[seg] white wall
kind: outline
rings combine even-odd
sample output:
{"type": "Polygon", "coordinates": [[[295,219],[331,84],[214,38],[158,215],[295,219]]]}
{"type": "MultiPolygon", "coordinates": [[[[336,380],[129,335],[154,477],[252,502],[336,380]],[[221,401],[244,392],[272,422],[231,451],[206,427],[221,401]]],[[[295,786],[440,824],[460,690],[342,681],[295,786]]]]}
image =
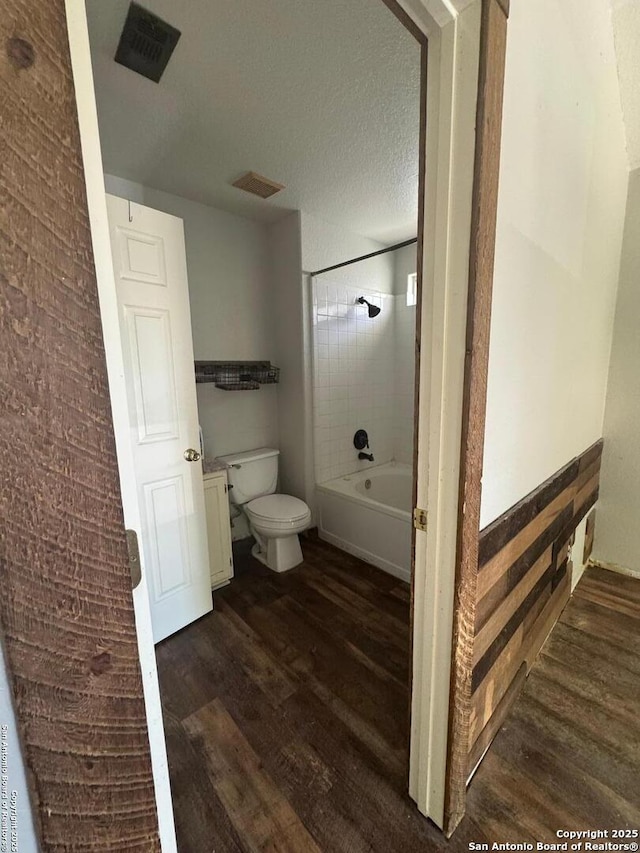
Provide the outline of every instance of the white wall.
{"type": "MultiPolygon", "coordinates": [[[[0,645],[0,724],[7,727],[0,734],[2,749],[6,751],[6,763],[1,772],[6,775],[6,788],[7,796],[16,802],[18,845],[14,848],[24,853],[36,853],[40,849],[34,825],[24,762],[22,754],[13,702],[13,692],[8,679],[4,650],[0,645]]],[[[5,803],[7,810],[7,827],[10,839],[11,825],[8,815],[9,799],[5,803]]],[[[8,842],[5,849],[10,850],[12,846],[8,842]]]]}
{"type": "MultiPolygon", "coordinates": [[[[303,268],[305,272],[313,272],[384,248],[384,244],[351,232],[308,214],[301,213],[301,249],[303,268]]],[[[394,281],[393,258],[392,254],[386,254],[335,272],[337,283],[387,293],[394,293],[394,281]]]]}
{"type": "Polygon", "coordinates": [[[631,169],[640,168],[640,100],[637,93],[640,88],[640,64],[638,50],[640,42],[640,4],[635,0],[611,0],[614,36],[622,105],[625,123],[629,163],[631,169]]]}
{"type": "Polygon", "coordinates": [[[407,278],[410,274],[416,273],[417,267],[417,244],[411,244],[392,253],[391,257],[394,265],[394,293],[398,295],[406,296],[407,278]]]}
{"type": "Polygon", "coordinates": [[[394,252],[395,303],[394,314],[395,356],[394,409],[394,457],[397,461],[408,464],[413,464],[414,419],[415,397],[415,343],[416,307],[406,305],[407,277],[416,272],[417,263],[416,246],[412,245],[394,252]]]}
{"type": "Polygon", "coordinates": [[[586,526],[588,516],[585,516],[576,528],[574,543],[571,550],[571,561],[572,565],[571,576],[571,580],[572,592],[577,585],[587,565],[583,561],[585,539],[586,537],[586,526]]]}
{"type": "Polygon", "coordinates": [[[415,398],[415,338],[416,306],[406,306],[406,294],[399,294],[394,297],[394,374],[393,397],[393,455],[396,461],[413,465],[414,418],[415,398]]]}
{"type": "Polygon", "coordinates": [[[508,34],[487,410],[481,525],[485,526],[602,435],[604,406],[627,185],[627,164],[608,0],[512,0],[508,34]]]}
{"type": "Polygon", "coordinates": [[[640,168],[630,173],[626,221],[605,413],[604,444],[600,495],[595,534],[593,558],[640,573],[640,281],[640,168]]]}
{"type": "Polygon", "coordinates": [[[276,326],[277,363],[281,370],[281,379],[278,392],[279,434],[280,464],[280,491],[307,500],[310,489],[312,444],[310,416],[311,405],[309,383],[307,377],[309,371],[308,310],[302,272],[300,214],[295,212],[269,227],[271,263],[273,310],[276,326]]]}
{"type": "MultiPolygon", "coordinates": [[[[196,360],[249,360],[268,359],[277,364],[275,312],[271,294],[269,234],[266,226],[213,208],[106,174],[105,179],[107,192],[127,198],[180,217],[184,220],[194,351],[196,360]]],[[[217,389],[211,384],[198,384],[197,389],[199,416],[204,436],[206,456],[211,457],[262,446],[278,446],[278,386],[265,386],[257,391],[227,392],[217,389]]]]}

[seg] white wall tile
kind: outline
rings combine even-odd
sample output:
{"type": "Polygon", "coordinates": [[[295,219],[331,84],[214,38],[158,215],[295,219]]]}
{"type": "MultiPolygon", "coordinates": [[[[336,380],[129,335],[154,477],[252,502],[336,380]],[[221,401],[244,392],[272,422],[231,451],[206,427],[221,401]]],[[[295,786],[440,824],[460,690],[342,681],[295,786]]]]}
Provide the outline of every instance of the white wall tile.
{"type": "Polygon", "coordinates": [[[416,315],[409,310],[400,320],[396,316],[401,300],[391,294],[324,281],[314,282],[313,295],[318,321],[313,334],[314,387],[315,463],[316,481],[321,482],[367,467],[369,463],[359,461],[352,442],[355,431],[362,427],[369,433],[371,449],[378,464],[402,457],[411,462],[413,419],[413,362],[406,353],[413,353],[413,324],[416,315]],[[368,318],[366,307],[355,302],[362,295],[373,304],[381,307],[381,313],[375,318],[368,318]],[[403,341],[396,340],[398,332],[403,341]]]}

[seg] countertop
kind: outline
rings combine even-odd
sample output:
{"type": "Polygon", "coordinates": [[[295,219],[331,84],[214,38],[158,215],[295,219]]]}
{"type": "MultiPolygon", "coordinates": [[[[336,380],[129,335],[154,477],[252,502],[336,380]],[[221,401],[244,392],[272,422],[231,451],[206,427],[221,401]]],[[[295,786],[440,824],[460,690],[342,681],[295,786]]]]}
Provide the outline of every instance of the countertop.
{"type": "Polygon", "coordinates": [[[211,460],[203,460],[203,474],[207,474],[218,473],[226,472],[227,467],[226,464],[215,459],[211,460]]]}

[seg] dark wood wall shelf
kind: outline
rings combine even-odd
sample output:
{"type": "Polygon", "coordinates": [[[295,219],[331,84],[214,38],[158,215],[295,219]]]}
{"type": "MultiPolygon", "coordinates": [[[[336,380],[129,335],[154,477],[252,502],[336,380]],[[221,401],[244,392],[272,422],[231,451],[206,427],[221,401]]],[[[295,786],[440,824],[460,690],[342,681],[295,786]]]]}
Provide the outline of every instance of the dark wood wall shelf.
{"type": "Polygon", "coordinates": [[[196,383],[213,383],[216,388],[227,391],[258,390],[263,385],[277,384],[279,380],[280,369],[274,366],[268,361],[195,361],[195,371],[196,383]]]}

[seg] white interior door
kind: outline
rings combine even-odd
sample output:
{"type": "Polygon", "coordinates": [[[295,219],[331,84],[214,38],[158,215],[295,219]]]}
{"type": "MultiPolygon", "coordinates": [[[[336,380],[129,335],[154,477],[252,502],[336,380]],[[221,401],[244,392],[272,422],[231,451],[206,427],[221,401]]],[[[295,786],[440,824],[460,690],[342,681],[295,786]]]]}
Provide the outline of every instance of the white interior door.
{"type": "Polygon", "coordinates": [[[183,220],[124,199],[106,195],[127,391],[130,430],[142,530],[142,546],[146,568],[154,639],[156,643],[210,611],[212,607],[202,472],[199,456],[199,436],[183,220]]]}

